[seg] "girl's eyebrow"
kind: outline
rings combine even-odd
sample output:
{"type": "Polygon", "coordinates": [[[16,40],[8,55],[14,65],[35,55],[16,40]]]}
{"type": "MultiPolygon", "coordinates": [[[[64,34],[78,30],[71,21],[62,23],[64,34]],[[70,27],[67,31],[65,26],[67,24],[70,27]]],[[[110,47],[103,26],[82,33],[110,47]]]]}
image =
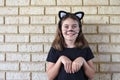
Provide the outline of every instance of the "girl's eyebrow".
{"type": "MultiPolygon", "coordinates": [[[[66,25],[70,25],[68,24],[63,24],[66,25]]],[[[78,25],[76,24],[71,24],[74,25],[78,25]]]]}

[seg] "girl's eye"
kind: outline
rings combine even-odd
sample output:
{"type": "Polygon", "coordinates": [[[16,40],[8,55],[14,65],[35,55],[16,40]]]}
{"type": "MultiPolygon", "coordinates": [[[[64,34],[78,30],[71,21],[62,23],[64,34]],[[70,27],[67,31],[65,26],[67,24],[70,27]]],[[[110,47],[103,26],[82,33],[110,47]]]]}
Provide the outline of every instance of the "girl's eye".
{"type": "Polygon", "coordinates": [[[64,28],[69,28],[69,26],[64,26],[64,28]]]}
{"type": "Polygon", "coordinates": [[[72,26],[73,29],[77,27],[78,26],[72,26]]]}

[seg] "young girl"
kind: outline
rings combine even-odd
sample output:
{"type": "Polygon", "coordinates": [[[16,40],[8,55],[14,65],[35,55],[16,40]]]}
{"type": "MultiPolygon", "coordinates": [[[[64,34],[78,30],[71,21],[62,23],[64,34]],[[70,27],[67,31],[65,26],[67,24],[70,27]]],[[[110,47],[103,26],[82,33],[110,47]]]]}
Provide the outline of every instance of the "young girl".
{"type": "Polygon", "coordinates": [[[83,18],[84,14],[85,13],[81,12],[71,13],[63,11],[59,11],[59,16],[60,20],[58,24],[57,33],[55,38],[53,42],[48,55],[47,58],[48,63],[47,67],[47,71],[48,79],[51,80],[92,80],[94,76],[95,72],[95,71],[92,59],[94,58],[93,54],[90,48],[89,47],[87,42],[83,35],[82,31],[82,27],[81,20],[83,18]]]}

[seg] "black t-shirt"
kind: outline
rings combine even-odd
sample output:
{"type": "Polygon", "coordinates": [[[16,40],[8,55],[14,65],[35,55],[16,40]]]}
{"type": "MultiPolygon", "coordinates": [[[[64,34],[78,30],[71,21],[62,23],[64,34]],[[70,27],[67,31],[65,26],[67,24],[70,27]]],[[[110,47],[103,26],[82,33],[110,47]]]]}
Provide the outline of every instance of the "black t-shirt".
{"type": "MultiPolygon", "coordinates": [[[[76,48],[66,48],[62,51],[59,51],[55,49],[52,47],[51,48],[49,52],[47,57],[47,61],[50,62],[56,63],[56,62],[61,55],[63,55],[67,57],[73,61],[78,57],[82,57],[87,61],[88,61],[93,58],[94,58],[94,56],[90,48],[88,47],[82,49],[76,48]]],[[[64,65],[62,63],[62,65],[57,76],[54,80],[88,80],[87,76],[85,74],[83,67],[77,72],[73,74],[67,73],[66,72],[64,69],[64,65]]]]}

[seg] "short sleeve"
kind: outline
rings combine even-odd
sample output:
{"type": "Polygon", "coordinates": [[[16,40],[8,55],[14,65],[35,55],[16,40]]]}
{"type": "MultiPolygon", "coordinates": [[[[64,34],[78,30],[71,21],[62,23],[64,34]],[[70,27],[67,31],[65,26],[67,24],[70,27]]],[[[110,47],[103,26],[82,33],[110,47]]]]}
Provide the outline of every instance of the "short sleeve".
{"type": "Polygon", "coordinates": [[[92,51],[88,46],[86,56],[86,61],[88,61],[93,58],[94,58],[94,56],[92,51]]]}
{"type": "Polygon", "coordinates": [[[56,50],[52,47],[51,47],[48,53],[48,55],[46,61],[55,63],[58,59],[58,54],[56,50]]]}

